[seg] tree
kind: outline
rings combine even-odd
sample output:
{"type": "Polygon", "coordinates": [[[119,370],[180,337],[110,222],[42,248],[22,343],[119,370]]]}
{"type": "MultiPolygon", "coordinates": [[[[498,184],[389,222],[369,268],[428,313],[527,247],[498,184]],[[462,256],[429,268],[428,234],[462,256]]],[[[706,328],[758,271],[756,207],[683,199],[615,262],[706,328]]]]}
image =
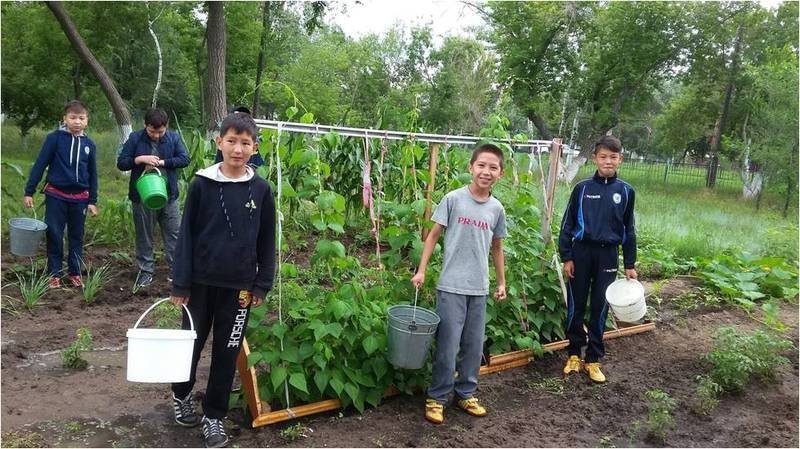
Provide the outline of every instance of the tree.
{"type": "Polygon", "coordinates": [[[751,130],[753,136],[752,155],[753,160],[758,163],[764,174],[764,182],[784,183],[784,197],[783,214],[786,218],[793,197],[796,202],[798,163],[798,80],[798,53],[787,45],[781,49],[776,49],[770,53],[768,62],[760,67],[753,67],[749,71],[754,80],[756,95],[753,100],[753,116],[751,130]]]}
{"type": "Polygon", "coordinates": [[[206,40],[208,63],[207,70],[208,74],[205,92],[205,104],[208,115],[206,123],[206,128],[209,133],[213,133],[226,114],[226,85],[225,81],[226,57],[226,36],[224,2],[211,1],[206,3],[208,14],[206,34],[206,40]]]}
{"type": "Polygon", "coordinates": [[[582,37],[582,29],[592,13],[593,5],[588,3],[568,2],[494,2],[489,5],[488,18],[494,29],[491,40],[500,56],[500,81],[509,87],[512,99],[535,125],[541,138],[549,140],[552,136],[545,111],[552,107],[552,103],[561,99],[578,67],[578,52],[582,37]]]}
{"type": "Polygon", "coordinates": [[[100,84],[112,108],[116,119],[119,132],[120,143],[124,143],[132,129],[131,117],[126,104],[120,95],[113,81],[83,41],[70,16],[64,9],[61,3],[50,1],[46,4],[58,21],[62,29],[76,52],[91,71],[100,84]]]}
{"type": "Polygon", "coordinates": [[[438,68],[430,90],[430,100],[422,115],[425,121],[431,124],[435,130],[448,133],[465,134],[478,134],[484,119],[497,101],[494,85],[495,75],[494,61],[482,44],[473,39],[456,37],[447,37],[444,42],[442,48],[433,52],[431,58],[438,68]]]}

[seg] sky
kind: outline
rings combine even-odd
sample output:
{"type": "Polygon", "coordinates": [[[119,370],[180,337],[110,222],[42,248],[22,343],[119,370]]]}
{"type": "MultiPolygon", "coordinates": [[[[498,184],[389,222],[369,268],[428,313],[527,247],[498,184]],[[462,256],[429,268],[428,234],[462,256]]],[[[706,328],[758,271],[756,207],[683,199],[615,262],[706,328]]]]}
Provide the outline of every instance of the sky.
{"type": "MultiPolygon", "coordinates": [[[[396,23],[407,29],[411,27],[431,24],[434,37],[434,44],[438,46],[442,41],[442,36],[454,34],[459,35],[470,35],[469,28],[483,25],[484,21],[477,11],[459,0],[334,0],[331,17],[332,21],[341,27],[345,34],[355,39],[371,33],[382,34],[396,23]]],[[[776,8],[783,0],[758,0],[763,7],[776,8]]],[[[486,3],[481,0],[469,0],[478,3],[486,3]]]]}
{"type": "Polygon", "coordinates": [[[389,29],[396,23],[407,29],[416,26],[431,25],[435,41],[441,41],[441,37],[445,35],[467,35],[469,27],[479,26],[485,24],[478,12],[461,1],[451,0],[361,0],[357,2],[353,0],[335,1],[334,13],[331,18],[333,22],[340,26],[346,35],[356,38],[372,33],[380,34],[389,29]]]}

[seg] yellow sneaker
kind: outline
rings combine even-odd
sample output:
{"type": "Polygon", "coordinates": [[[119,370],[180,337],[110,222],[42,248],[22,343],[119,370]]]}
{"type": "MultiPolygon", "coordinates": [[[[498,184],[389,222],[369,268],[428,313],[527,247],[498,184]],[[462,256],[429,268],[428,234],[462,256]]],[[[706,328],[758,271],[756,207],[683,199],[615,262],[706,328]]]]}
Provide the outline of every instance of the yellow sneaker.
{"type": "Polygon", "coordinates": [[[585,363],[585,370],[588,374],[589,378],[596,383],[606,383],[606,377],[602,372],[600,368],[600,363],[595,362],[593,363],[585,363]]]}
{"type": "Polygon", "coordinates": [[[571,355],[568,360],[563,370],[563,374],[566,376],[572,373],[576,373],[580,372],[581,364],[579,357],[575,355],[571,355]]]}
{"type": "Polygon", "coordinates": [[[462,409],[472,416],[477,417],[482,417],[486,415],[487,411],[484,407],[480,405],[477,398],[472,397],[468,399],[462,399],[457,401],[457,405],[462,409]]]}
{"type": "Polygon", "coordinates": [[[425,418],[430,422],[437,425],[443,423],[443,412],[444,408],[443,405],[432,399],[427,399],[426,403],[425,414],[425,418]]]}

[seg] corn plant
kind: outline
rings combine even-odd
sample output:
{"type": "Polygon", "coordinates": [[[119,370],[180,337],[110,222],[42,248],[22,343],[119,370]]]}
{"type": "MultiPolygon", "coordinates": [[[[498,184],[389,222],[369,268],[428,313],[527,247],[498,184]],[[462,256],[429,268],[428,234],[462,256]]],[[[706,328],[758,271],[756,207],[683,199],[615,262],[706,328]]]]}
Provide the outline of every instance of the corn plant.
{"type": "Polygon", "coordinates": [[[69,346],[60,352],[63,368],[79,369],[83,369],[88,366],[88,362],[81,357],[81,352],[92,350],[93,348],[92,334],[88,328],[79,328],[76,333],[78,338],[69,346]]]}
{"type": "Polygon", "coordinates": [[[93,303],[101,287],[112,279],[113,275],[110,271],[110,265],[104,265],[97,269],[93,269],[86,265],[86,275],[83,280],[84,284],[83,291],[83,298],[85,303],[89,304],[93,303]]]}
{"type": "Polygon", "coordinates": [[[19,272],[15,272],[18,282],[17,284],[19,288],[23,306],[28,310],[31,311],[39,305],[44,295],[48,292],[50,276],[45,268],[41,270],[37,270],[32,264],[31,269],[30,276],[26,277],[19,272]]]}

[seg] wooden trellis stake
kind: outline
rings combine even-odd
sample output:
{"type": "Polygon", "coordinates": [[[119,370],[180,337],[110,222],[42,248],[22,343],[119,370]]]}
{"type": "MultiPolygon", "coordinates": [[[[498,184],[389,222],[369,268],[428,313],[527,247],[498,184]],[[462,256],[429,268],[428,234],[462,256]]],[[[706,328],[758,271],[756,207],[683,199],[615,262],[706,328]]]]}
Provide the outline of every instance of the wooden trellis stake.
{"type": "MultiPolygon", "coordinates": [[[[336,410],[342,407],[341,401],[335,399],[325,400],[286,409],[272,411],[268,404],[261,402],[258,387],[255,368],[247,366],[247,359],[250,352],[246,339],[243,339],[241,350],[237,359],[237,367],[242,383],[242,388],[252,419],[252,427],[259,427],[319,413],[336,410]]],[[[523,366],[533,361],[534,357],[532,350],[522,350],[489,357],[488,364],[480,367],[479,375],[485,375],[523,366]]],[[[650,322],[642,324],[610,331],[604,333],[604,340],[637,334],[655,329],[655,322],[650,322]]],[[[567,339],[543,345],[544,351],[551,352],[566,348],[569,343],[567,339]]],[[[384,399],[402,393],[394,387],[388,387],[384,393],[384,399]]]]}
{"type": "Polygon", "coordinates": [[[547,182],[545,203],[546,209],[542,221],[542,235],[545,245],[549,244],[552,238],[551,231],[551,227],[553,212],[553,202],[558,175],[558,170],[562,150],[561,139],[556,137],[552,142],[549,157],[549,172],[547,182]]]}
{"type": "MultiPolygon", "coordinates": [[[[429,173],[430,181],[426,187],[426,207],[424,213],[424,223],[428,222],[432,213],[432,193],[435,187],[435,180],[438,160],[439,146],[441,144],[435,143],[431,143],[429,147],[430,148],[429,163],[429,173]]],[[[421,234],[422,241],[425,241],[429,232],[429,228],[423,227],[421,234]]]]}

